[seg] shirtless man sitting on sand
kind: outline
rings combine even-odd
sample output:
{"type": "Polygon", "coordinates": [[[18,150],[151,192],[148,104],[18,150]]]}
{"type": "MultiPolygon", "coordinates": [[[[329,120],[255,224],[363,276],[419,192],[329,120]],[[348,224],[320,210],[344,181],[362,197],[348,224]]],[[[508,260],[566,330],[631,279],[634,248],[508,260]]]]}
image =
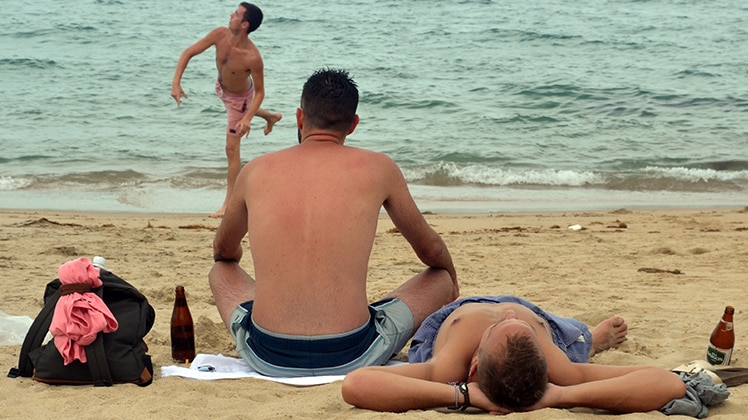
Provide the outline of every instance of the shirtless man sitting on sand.
{"type": "Polygon", "coordinates": [[[315,72],[304,85],[296,118],[300,144],[260,156],[247,163],[239,174],[233,194],[214,240],[214,265],[208,277],[218,311],[237,343],[237,351],[255,371],[265,375],[290,377],[345,374],[359,367],[384,364],[404,347],[424,319],[459,295],[457,276],[449,250],[441,237],[428,223],[416,205],[401,170],[391,158],[383,154],[347,145],[345,140],[356,128],[360,119],[356,112],[360,96],[356,85],[345,70],[322,69],[315,72]],[[367,294],[367,273],[382,208],[414,253],[414,263],[423,267],[380,301],[370,303],[367,294]],[[251,253],[252,276],[240,265],[245,246],[251,253]]]}
{"type": "Polygon", "coordinates": [[[363,368],[346,375],[341,392],[345,401],[360,408],[393,412],[449,406],[456,409],[471,406],[496,414],[539,409],[549,407],[588,407],[621,412],[642,412],[660,409],[673,399],[685,396],[685,385],[678,375],[662,368],[651,366],[610,366],[585,363],[591,355],[619,346],[626,338],[627,326],[623,318],[615,316],[600,323],[591,331],[582,322],[548,313],[528,301],[512,296],[485,296],[460,299],[439,310],[426,319],[413,338],[409,354],[410,364],[363,368]]]}

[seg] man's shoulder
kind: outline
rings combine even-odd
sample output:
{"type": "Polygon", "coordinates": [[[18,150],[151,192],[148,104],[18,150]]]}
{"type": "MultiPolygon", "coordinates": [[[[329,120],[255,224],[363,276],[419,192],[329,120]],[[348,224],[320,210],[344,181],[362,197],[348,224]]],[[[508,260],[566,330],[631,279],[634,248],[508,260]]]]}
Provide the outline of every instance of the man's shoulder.
{"type": "Polygon", "coordinates": [[[223,26],[219,26],[210,31],[205,37],[208,38],[215,42],[230,36],[230,31],[228,27],[223,26]]]}
{"type": "MultiPolygon", "coordinates": [[[[398,168],[398,166],[391,157],[384,153],[346,145],[337,151],[344,153],[343,159],[339,161],[344,167],[343,161],[362,160],[381,169],[386,166],[393,168],[398,168]]],[[[294,159],[300,159],[303,155],[306,160],[310,157],[304,154],[303,150],[298,148],[301,145],[294,145],[282,149],[261,155],[253,159],[249,162],[255,165],[272,162],[276,160],[287,162],[294,159]]],[[[322,159],[324,155],[318,155],[318,158],[322,159]]]]}
{"type": "Polygon", "coordinates": [[[296,158],[292,156],[295,152],[295,146],[291,146],[286,148],[262,154],[249,160],[245,166],[254,167],[270,164],[274,162],[278,162],[287,163],[296,158]]]}
{"type": "Polygon", "coordinates": [[[247,162],[245,166],[256,166],[263,163],[267,161],[271,161],[280,157],[286,154],[287,149],[282,149],[280,150],[274,151],[259,155],[251,159],[247,162]]]}
{"type": "Polygon", "coordinates": [[[363,156],[379,164],[389,164],[396,165],[394,161],[390,156],[385,153],[367,149],[361,148],[355,146],[345,145],[345,147],[351,154],[363,156]]]}

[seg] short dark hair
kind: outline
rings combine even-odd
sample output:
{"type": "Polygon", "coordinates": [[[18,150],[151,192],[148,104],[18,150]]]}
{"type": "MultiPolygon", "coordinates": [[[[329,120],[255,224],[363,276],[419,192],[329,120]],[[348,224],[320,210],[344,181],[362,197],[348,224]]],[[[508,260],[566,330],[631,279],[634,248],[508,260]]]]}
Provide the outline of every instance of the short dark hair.
{"type": "Polygon", "coordinates": [[[258,28],[261,24],[263,19],[263,14],[259,7],[252,4],[245,2],[241,2],[240,6],[245,8],[243,20],[249,23],[248,31],[247,32],[248,34],[252,32],[258,28]]]}
{"type": "Polygon", "coordinates": [[[305,124],[321,129],[339,131],[348,131],[354,122],[359,98],[359,93],[356,84],[345,70],[329,69],[316,70],[309,78],[304,85],[301,98],[301,107],[303,111],[305,124]]]}
{"type": "Polygon", "coordinates": [[[498,344],[489,349],[480,349],[477,372],[479,387],[484,394],[494,403],[508,409],[520,411],[528,408],[538,402],[545,393],[548,383],[548,371],[545,357],[539,347],[528,334],[518,333],[507,337],[505,343],[498,344]]]}

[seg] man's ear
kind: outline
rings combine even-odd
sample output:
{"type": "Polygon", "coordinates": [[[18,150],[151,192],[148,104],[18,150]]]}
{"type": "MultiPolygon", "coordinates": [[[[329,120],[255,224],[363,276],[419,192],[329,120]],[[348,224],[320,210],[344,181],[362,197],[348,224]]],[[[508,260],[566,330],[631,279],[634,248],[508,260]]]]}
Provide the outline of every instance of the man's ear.
{"type": "Polygon", "coordinates": [[[296,114],[297,127],[300,131],[303,127],[304,119],[304,114],[302,109],[297,107],[296,114]]]}
{"type": "Polygon", "coordinates": [[[348,135],[352,134],[359,123],[360,121],[360,117],[356,114],[354,118],[354,120],[347,134],[348,135]]]}
{"type": "Polygon", "coordinates": [[[471,360],[469,369],[468,374],[468,382],[477,381],[477,380],[478,379],[473,377],[477,374],[478,360],[479,358],[477,352],[472,358],[471,360]]]}

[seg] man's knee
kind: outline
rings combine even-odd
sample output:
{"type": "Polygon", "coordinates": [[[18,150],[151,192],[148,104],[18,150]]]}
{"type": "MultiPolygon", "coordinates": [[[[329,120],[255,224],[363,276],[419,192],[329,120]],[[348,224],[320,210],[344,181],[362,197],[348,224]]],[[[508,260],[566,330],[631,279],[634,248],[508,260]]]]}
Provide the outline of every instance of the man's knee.
{"type": "Polygon", "coordinates": [[[441,268],[429,268],[430,272],[428,273],[431,283],[435,285],[435,289],[444,293],[446,299],[444,304],[448,303],[456,299],[459,295],[459,291],[451,275],[448,270],[441,268]]]}
{"type": "Polygon", "coordinates": [[[217,266],[219,265],[214,263],[209,272],[208,275],[209,284],[213,285],[213,283],[217,282],[219,277],[219,271],[221,271],[217,266]]]}
{"type": "Polygon", "coordinates": [[[243,273],[237,262],[229,261],[216,261],[209,272],[208,277],[211,284],[225,284],[240,282],[243,273]]]}
{"type": "Polygon", "coordinates": [[[241,158],[240,157],[240,147],[237,145],[231,145],[227,143],[226,147],[225,148],[225,152],[228,160],[237,159],[241,158]]]}

